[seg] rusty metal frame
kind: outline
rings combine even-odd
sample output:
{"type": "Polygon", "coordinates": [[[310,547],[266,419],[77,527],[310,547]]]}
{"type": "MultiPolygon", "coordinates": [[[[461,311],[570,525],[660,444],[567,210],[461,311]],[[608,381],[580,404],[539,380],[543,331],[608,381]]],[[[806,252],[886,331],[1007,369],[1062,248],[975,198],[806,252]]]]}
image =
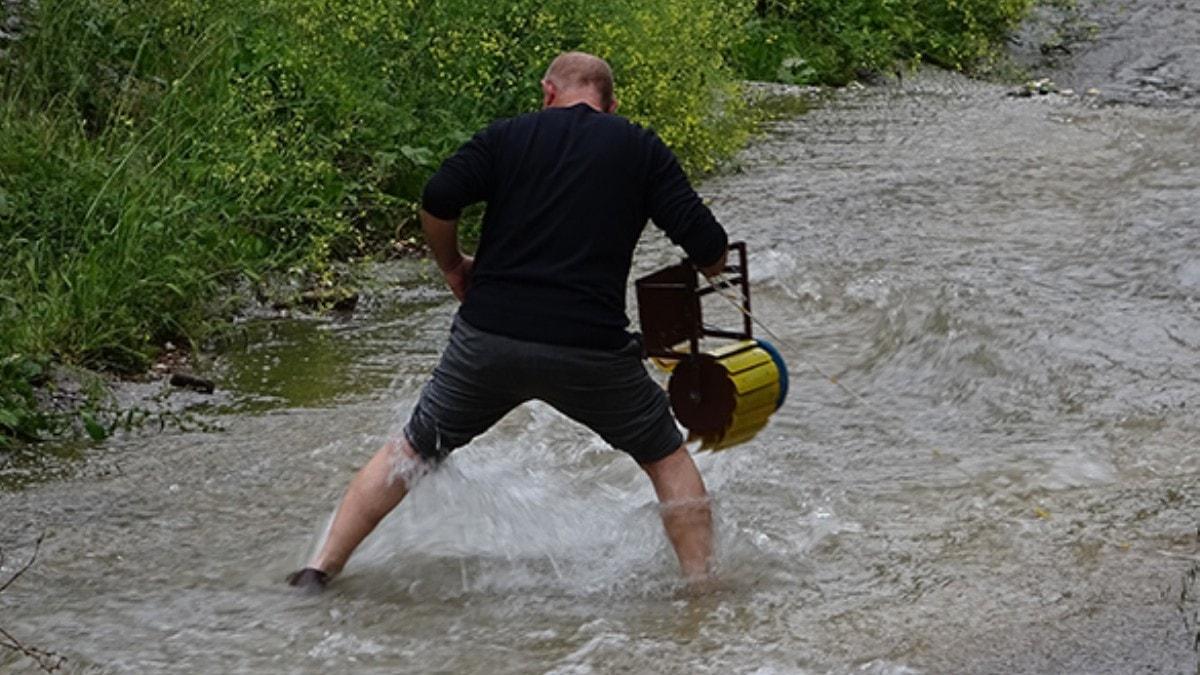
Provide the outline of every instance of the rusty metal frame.
{"type": "Polygon", "coordinates": [[[742,340],[753,339],[752,330],[749,279],[746,246],[745,242],[736,242],[729,245],[729,251],[734,254],[735,262],[727,261],[721,280],[700,285],[698,269],[687,260],[640,278],[635,281],[645,352],[647,356],[668,359],[683,359],[692,354],[700,354],[699,343],[703,336],[742,340]],[[704,327],[701,298],[730,288],[741,290],[742,331],[704,327]],[[675,346],[686,341],[690,351],[677,351],[675,346]]]}

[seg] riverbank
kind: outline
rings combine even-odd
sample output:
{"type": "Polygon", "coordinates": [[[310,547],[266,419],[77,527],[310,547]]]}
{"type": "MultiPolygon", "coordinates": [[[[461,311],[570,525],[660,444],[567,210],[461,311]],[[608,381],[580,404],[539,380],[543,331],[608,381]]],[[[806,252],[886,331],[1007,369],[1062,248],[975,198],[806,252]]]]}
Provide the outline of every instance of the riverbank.
{"type": "MultiPolygon", "coordinates": [[[[967,69],[984,59],[1026,3],[1008,0],[985,13],[988,1],[861,0],[855,13],[842,4],[751,3],[738,0],[675,0],[665,3],[560,3],[552,10],[533,2],[499,8],[449,0],[421,9],[381,2],[296,3],[261,0],[199,8],[187,3],[120,4],[106,0],[5,0],[0,62],[0,241],[8,258],[0,283],[0,446],[78,430],[98,437],[109,423],[45,408],[62,371],[95,370],[140,378],[170,343],[193,351],[246,306],[230,289],[255,285],[262,277],[298,269],[317,292],[337,285],[335,261],[384,255],[396,240],[410,237],[420,187],[437,162],[484,122],[536,107],[536,83],[550,56],[565,48],[589,48],[608,58],[617,70],[622,113],[659,131],[694,177],[708,174],[743,145],[756,124],[737,82],[753,76],[799,83],[829,83],[921,58],[967,69]]],[[[74,411],[103,410],[108,403],[85,396],[74,411]]]]}

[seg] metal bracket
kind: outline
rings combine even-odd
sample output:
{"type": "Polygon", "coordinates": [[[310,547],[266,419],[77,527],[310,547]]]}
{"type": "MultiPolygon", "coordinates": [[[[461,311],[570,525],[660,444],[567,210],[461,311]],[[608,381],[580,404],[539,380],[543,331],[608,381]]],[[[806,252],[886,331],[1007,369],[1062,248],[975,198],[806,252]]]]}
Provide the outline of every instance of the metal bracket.
{"type": "Polygon", "coordinates": [[[734,261],[728,261],[719,281],[713,282],[706,280],[701,284],[699,270],[687,260],[635,280],[639,314],[646,356],[679,360],[700,353],[699,342],[704,336],[743,340],[753,339],[752,331],[749,278],[745,242],[736,242],[728,245],[734,261]],[[701,298],[730,288],[740,289],[742,313],[742,327],[740,331],[705,327],[703,322],[701,298]],[[690,350],[681,352],[677,347],[686,342],[690,350]]]}

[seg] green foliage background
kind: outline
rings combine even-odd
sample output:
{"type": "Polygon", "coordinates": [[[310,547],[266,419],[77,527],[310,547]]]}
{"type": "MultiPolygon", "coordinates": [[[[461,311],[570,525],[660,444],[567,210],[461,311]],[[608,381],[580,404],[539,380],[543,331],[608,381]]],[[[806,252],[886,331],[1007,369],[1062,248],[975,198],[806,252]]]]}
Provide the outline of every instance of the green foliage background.
{"type": "Polygon", "coordinates": [[[843,84],[863,75],[888,68],[897,63],[922,61],[957,70],[973,71],[990,64],[999,54],[995,47],[1015,28],[1036,0],[759,0],[732,57],[734,67],[750,79],[773,80],[799,84],[843,84]]]}
{"type": "Polygon", "coordinates": [[[230,310],[221,303],[231,282],[289,266],[320,270],[328,261],[379,250],[414,219],[420,188],[441,159],[489,120],[537,108],[539,78],[553,55],[568,48],[593,51],[614,65],[622,114],[656,129],[694,176],[711,170],[744,143],[753,125],[737,83],[743,77],[832,83],[916,54],[958,68],[979,61],[1015,19],[1026,0],[782,0],[764,3],[741,0],[588,1],[584,0],[201,0],[43,0],[18,5],[24,24],[18,39],[0,43],[0,349],[0,446],[13,436],[34,438],[47,427],[36,411],[33,388],[52,361],[136,372],[164,340],[192,337],[230,310]]]}

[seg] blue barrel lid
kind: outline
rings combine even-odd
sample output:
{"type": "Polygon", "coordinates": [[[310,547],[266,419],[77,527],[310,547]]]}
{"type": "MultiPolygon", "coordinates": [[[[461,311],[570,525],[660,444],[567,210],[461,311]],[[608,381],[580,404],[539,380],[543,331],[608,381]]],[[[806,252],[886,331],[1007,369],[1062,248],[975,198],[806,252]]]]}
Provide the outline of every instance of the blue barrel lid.
{"type": "Polygon", "coordinates": [[[768,353],[775,364],[779,373],[780,389],[776,404],[776,411],[782,406],[786,398],[789,387],[789,377],[787,367],[782,356],[776,347],[768,341],[763,339],[756,339],[758,346],[768,353]]]}

